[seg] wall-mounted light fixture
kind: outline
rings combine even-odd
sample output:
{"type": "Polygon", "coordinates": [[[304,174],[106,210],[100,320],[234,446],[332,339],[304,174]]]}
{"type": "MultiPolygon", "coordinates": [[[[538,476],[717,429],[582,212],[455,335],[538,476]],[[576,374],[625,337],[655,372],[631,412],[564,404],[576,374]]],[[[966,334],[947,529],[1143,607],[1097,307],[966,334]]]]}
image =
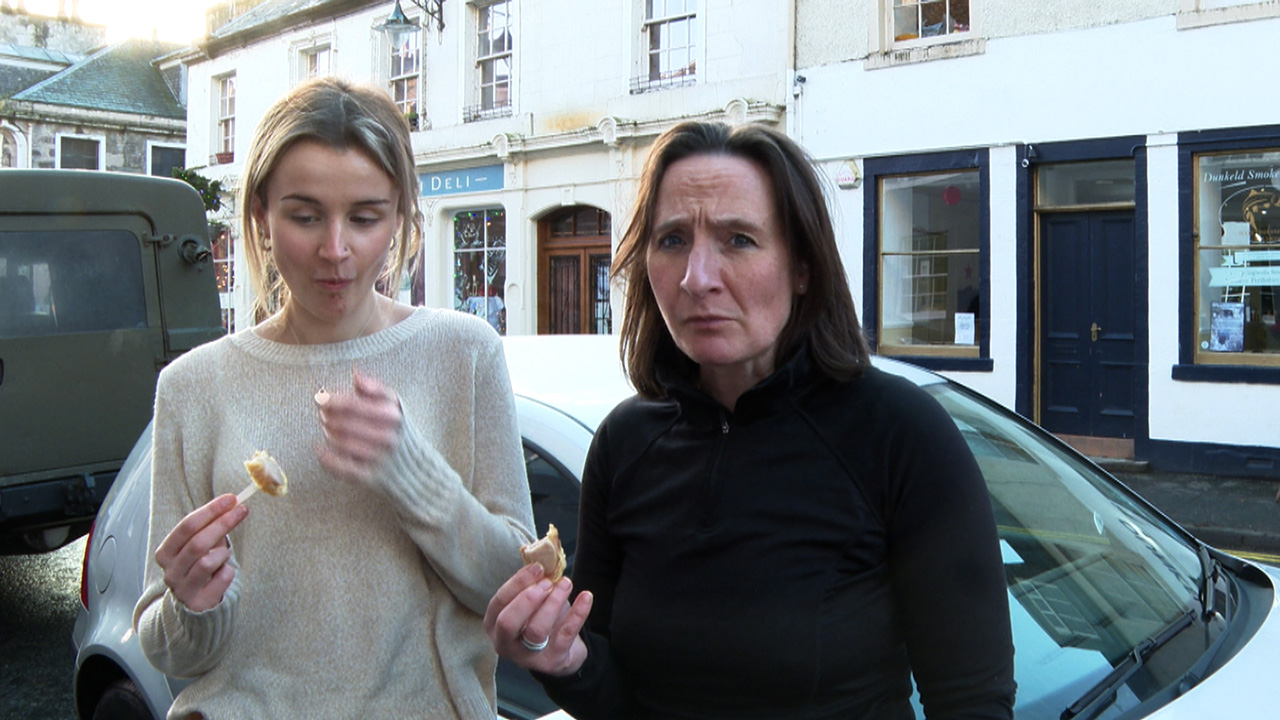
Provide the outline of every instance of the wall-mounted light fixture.
{"type": "MultiPolygon", "coordinates": [[[[383,31],[394,33],[410,29],[418,26],[418,22],[410,18],[404,13],[400,0],[396,0],[393,11],[381,27],[383,31]]],[[[434,20],[438,31],[442,32],[445,26],[443,15],[443,0],[408,0],[415,6],[424,12],[428,18],[434,20]]]]}

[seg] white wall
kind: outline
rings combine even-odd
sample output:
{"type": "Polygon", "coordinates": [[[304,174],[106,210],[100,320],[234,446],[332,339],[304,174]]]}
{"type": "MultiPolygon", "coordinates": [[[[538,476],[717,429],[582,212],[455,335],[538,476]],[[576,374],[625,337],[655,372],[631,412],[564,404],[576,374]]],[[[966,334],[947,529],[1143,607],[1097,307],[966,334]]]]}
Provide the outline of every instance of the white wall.
{"type": "MultiPolygon", "coordinates": [[[[1173,0],[1130,3],[1069,3],[1063,30],[1020,36],[988,37],[984,52],[967,57],[866,69],[862,59],[796,68],[808,79],[795,103],[801,142],[828,166],[872,156],[907,155],[957,148],[991,148],[991,357],[995,366],[991,373],[946,373],[1013,407],[1015,399],[1016,321],[1016,144],[1130,136],[1145,137],[1148,148],[1149,309],[1149,437],[1154,440],[1273,446],[1280,440],[1280,386],[1174,381],[1170,375],[1179,358],[1179,287],[1188,281],[1179,271],[1177,132],[1280,123],[1280,103],[1257,83],[1258,69],[1272,66],[1280,18],[1179,29],[1179,13],[1190,0],[1173,0]],[[1111,24],[1083,21],[1080,13],[1145,16],[1149,19],[1111,24]]],[[[855,298],[861,298],[862,206],[871,187],[837,192],[837,221],[845,258],[854,272],[855,298]]],[[[844,33],[844,45],[824,40],[828,57],[839,47],[866,55],[866,42],[822,19],[816,9],[834,4],[823,0],[802,4],[796,33],[803,39],[821,32],[844,33]]],[[[982,2],[984,33],[996,27],[997,7],[1008,3],[989,0],[982,2]]]]}
{"type": "Polygon", "coordinates": [[[1150,438],[1155,439],[1266,446],[1280,444],[1280,386],[1174,381],[1171,376],[1173,366],[1178,364],[1179,340],[1179,291],[1182,283],[1167,280],[1179,277],[1178,195],[1177,148],[1172,143],[1176,138],[1156,135],[1148,138],[1149,267],[1150,347],[1150,438]]]}
{"type": "Polygon", "coordinates": [[[798,104],[804,144],[818,157],[889,155],[935,149],[1090,138],[1276,123],[1277,105],[1258,90],[1257,69],[1272,65],[1280,19],[1177,31],[1174,16],[1132,23],[988,41],[985,54],[864,71],[861,60],[798,70],[808,78],[798,104]]]}
{"type": "MultiPolygon", "coordinates": [[[[463,1],[445,3],[445,31],[424,26],[422,114],[430,129],[412,136],[420,173],[499,164],[506,166],[503,190],[425,198],[420,203],[427,221],[423,252],[428,305],[452,305],[452,215],[458,211],[503,206],[507,215],[508,333],[536,333],[536,220],[556,208],[574,204],[593,205],[612,213],[615,239],[620,235],[630,210],[637,173],[653,136],[681,118],[704,116],[778,119],[789,98],[793,3],[770,0],[710,0],[700,3],[696,85],[631,95],[630,80],[639,70],[641,0],[608,0],[586,3],[569,0],[515,1],[513,109],[511,116],[463,123],[463,108],[474,103],[475,7],[463,1]]],[[[295,83],[291,55],[310,38],[330,38],[333,73],[357,81],[387,82],[385,37],[374,30],[390,14],[392,2],[353,14],[317,22],[209,58],[193,53],[190,59],[188,155],[191,165],[205,165],[214,148],[214,78],[231,71],[238,75],[236,163],[213,166],[202,172],[233,187],[256,124],[269,105],[295,83]]],[[[247,269],[237,266],[237,308],[247,308],[250,301],[247,269]]],[[[231,206],[223,216],[234,223],[239,209],[231,206]]]]}

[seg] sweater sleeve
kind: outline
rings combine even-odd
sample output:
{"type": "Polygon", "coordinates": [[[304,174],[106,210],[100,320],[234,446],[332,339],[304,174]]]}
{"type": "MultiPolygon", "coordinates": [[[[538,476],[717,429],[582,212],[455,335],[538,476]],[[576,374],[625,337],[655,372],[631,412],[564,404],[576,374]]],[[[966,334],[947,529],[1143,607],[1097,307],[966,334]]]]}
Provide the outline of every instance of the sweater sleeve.
{"type": "Polygon", "coordinates": [[[511,386],[500,341],[490,329],[473,359],[472,376],[458,381],[472,383],[470,471],[465,478],[406,416],[400,443],[390,459],[383,478],[383,488],[394,505],[403,526],[456,598],[472,611],[482,615],[493,593],[522,566],[517,548],[533,539],[532,511],[511,386]]]}
{"type": "Polygon", "coordinates": [[[193,612],[174,596],[164,582],[163,571],[154,560],[156,550],[165,537],[188,513],[212,499],[209,480],[190,477],[184,443],[186,437],[203,438],[208,436],[197,428],[185,433],[182,423],[189,420],[178,415],[188,403],[179,380],[165,374],[158,385],[153,434],[148,553],[146,557],[143,593],[135,607],[134,622],[144,654],[157,669],[175,677],[194,677],[212,668],[225,654],[232,632],[241,589],[239,568],[233,554],[230,562],[237,575],[219,604],[204,612],[193,612]]]}
{"type": "Polygon", "coordinates": [[[928,719],[1011,719],[1014,699],[1013,650],[1005,577],[993,512],[983,476],[969,448],[948,415],[930,395],[907,387],[891,421],[885,459],[889,491],[885,498],[893,591],[898,605],[910,661],[928,719]]]}
{"type": "Polygon", "coordinates": [[[610,642],[610,627],[614,593],[621,566],[620,552],[607,532],[608,491],[612,474],[608,453],[609,419],[605,420],[593,439],[585,464],[580,503],[578,541],[573,570],[575,593],[587,590],[593,593],[593,607],[582,634],[588,650],[587,660],[577,674],[566,677],[556,677],[534,673],[552,700],[578,720],[619,719],[627,717],[634,702],[631,692],[612,654],[610,642]]]}

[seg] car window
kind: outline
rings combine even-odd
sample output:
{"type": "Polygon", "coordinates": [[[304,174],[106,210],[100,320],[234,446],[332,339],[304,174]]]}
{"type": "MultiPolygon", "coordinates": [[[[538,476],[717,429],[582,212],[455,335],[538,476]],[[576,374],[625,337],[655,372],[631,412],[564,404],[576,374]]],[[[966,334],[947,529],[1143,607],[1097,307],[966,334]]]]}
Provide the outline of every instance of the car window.
{"type": "Polygon", "coordinates": [[[0,337],[18,337],[79,332],[108,331],[146,326],[146,313],[142,266],[136,237],[130,231],[86,231],[0,232],[0,337]]]}
{"type": "Polygon", "coordinates": [[[524,452],[536,530],[539,537],[547,531],[548,524],[554,524],[558,530],[567,561],[566,574],[571,574],[576,547],[579,483],[570,473],[541,453],[532,445],[525,443],[524,452]]]}
{"type": "MultiPolygon", "coordinates": [[[[1042,431],[992,403],[948,384],[930,388],[961,430],[984,473],[999,526],[1017,652],[1015,674],[1019,687],[1016,712],[1018,719],[1061,718],[1063,710],[1111,675],[1138,645],[1180,622],[1199,607],[1200,555],[1173,528],[1082,459],[1047,439],[1042,431]]],[[[1100,717],[1111,717],[1140,704],[1179,679],[1205,653],[1209,629],[1196,627],[1197,641],[1173,643],[1151,658],[1119,687],[1116,699],[1100,717]]]]}

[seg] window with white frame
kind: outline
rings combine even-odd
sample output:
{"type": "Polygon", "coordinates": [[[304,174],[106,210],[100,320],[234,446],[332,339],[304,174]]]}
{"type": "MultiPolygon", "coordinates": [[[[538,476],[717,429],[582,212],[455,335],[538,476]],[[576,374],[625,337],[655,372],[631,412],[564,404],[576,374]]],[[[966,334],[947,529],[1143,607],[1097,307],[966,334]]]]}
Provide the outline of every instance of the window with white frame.
{"type": "Polygon", "coordinates": [[[0,167],[17,167],[17,144],[11,132],[4,128],[0,128],[0,167]]]}
{"type": "Polygon", "coordinates": [[[464,113],[467,121],[491,117],[510,115],[512,103],[513,51],[513,9],[511,0],[501,0],[476,7],[476,86],[478,102],[464,113]]]}
{"type": "Polygon", "coordinates": [[[79,169],[98,170],[103,169],[102,160],[103,143],[101,138],[67,135],[62,135],[58,137],[57,155],[57,167],[65,169],[79,169]]]}
{"type": "Polygon", "coordinates": [[[234,240],[230,229],[225,223],[213,223],[211,228],[212,252],[216,286],[218,290],[222,312],[223,327],[229,332],[235,332],[234,291],[235,287],[234,266],[234,240]]]}
{"type": "Polygon", "coordinates": [[[419,130],[420,97],[422,62],[422,30],[416,26],[410,29],[399,30],[390,37],[390,57],[389,88],[393,100],[409,122],[411,129],[419,130]]]}
{"type": "Polygon", "coordinates": [[[235,117],[236,77],[234,74],[220,77],[215,79],[215,94],[217,98],[215,144],[215,151],[218,163],[230,163],[233,159],[235,140],[235,117]]]}
{"type": "Polygon", "coordinates": [[[644,44],[641,73],[632,80],[631,93],[637,93],[656,88],[690,84],[696,80],[698,25],[697,0],[645,0],[642,34],[644,44]]]}
{"type": "Polygon", "coordinates": [[[174,170],[185,168],[185,148],[181,146],[148,143],[147,149],[148,159],[148,175],[170,178],[174,176],[174,170]]]}
{"type": "Polygon", "coordinates": [[[459,212],[454,215],[454,309],[484,317],[500,334],[505,334],[506,322],[504,295],[506,265],[505,212],[502,207],[459,212]]]}
{"type": "Polygon", "coordinates": [[[331,63],[331,48],[327,45],[304,49],[300,55],[299,69],[302,80],[325,76],[330,73],[331,63]]]}
{"type": "Polygon", "coordinates": [[[890,36],[894,43],[917,40],[935,39],[967,34],[970,29],[970,0],[884,0],[889,11],[890,36]]]}

